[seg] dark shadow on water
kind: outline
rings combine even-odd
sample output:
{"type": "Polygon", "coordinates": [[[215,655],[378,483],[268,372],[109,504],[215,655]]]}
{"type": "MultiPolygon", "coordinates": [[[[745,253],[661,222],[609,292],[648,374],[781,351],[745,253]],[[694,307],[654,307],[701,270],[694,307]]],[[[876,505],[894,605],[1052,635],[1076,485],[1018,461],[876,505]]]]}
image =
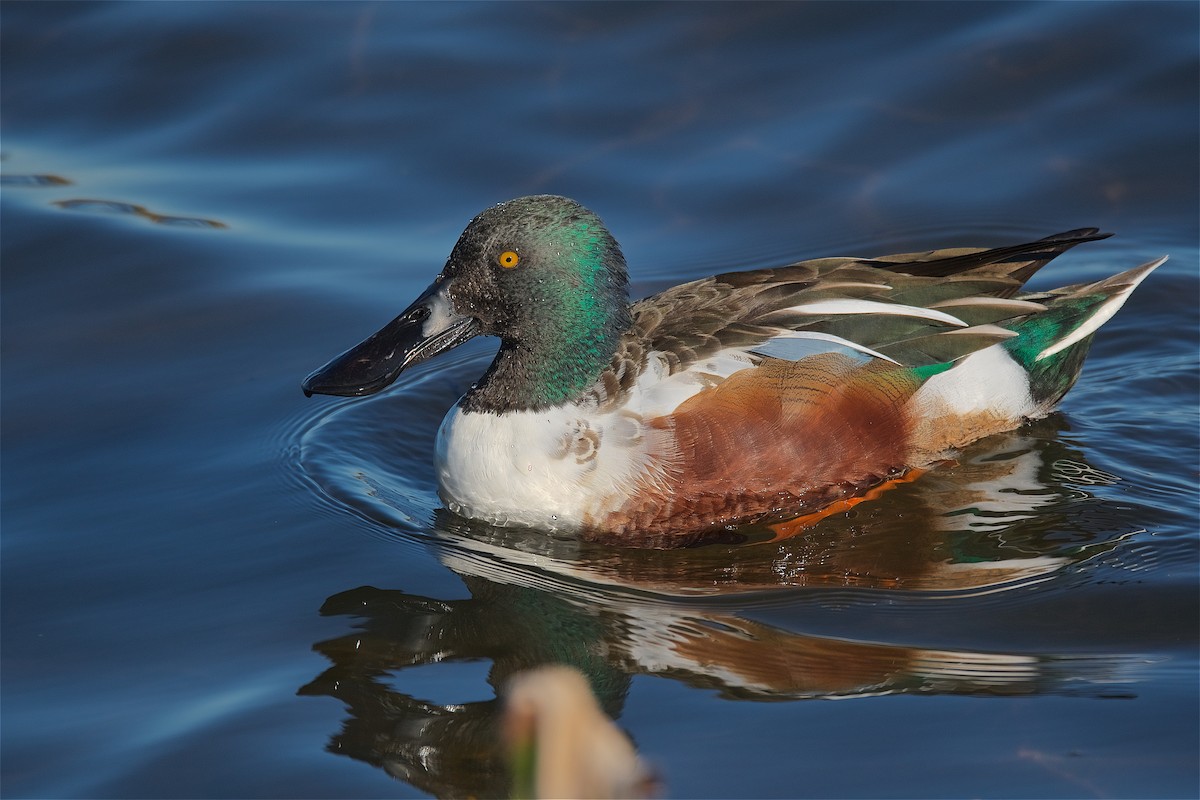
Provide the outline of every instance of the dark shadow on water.
{"type": "MultiPolygon", "coordinates": [[[[783,541],[671,551],[619,550],[522,531],[490,528],[440,512],[420,538],[464,581],[471,597],[446,600],[415,595],[396,588],[358,587],[327,598],[320,614],[351,618],[350,632],[314,646],[332,665],[299,693],[337,697],[350,713],[327,749],[377,766],[420,789],[441,796],[501,796],[507,792],[507,774],[498,739],[500,703],[494,696],[515,673],[549,663],[570,664],[585,673],[607,714],[619,718],[634,676],[660,676],[737,701],[785,701],[906,694],[943,695],[1128,697],[1137,679],[1132,655],[1094,652],[1065,643],[1060,651],[947,646],[929,609],[953,603],[978,614],[978,600],[1017,597],[1097,559],[1120,560],[1121,541],[1134,530],[1130,519],[1096,501],[1087,488],[1118,480],[1093,468],[1057,435],[1061,417],[972,446],[958,461],[783,541]],[[908,615],[906,642],[860,630],[848,637],[808,633],[754,619],[759,610],[828,599],[888,605],[890,614],[908,615]],[[405,671],[413,667],[488,662],[491,699],[462,703],[435,702],[405,691],[405,671]]],[[[762,540],[759,531],[746,531],[747,541],[762,540]]]]}

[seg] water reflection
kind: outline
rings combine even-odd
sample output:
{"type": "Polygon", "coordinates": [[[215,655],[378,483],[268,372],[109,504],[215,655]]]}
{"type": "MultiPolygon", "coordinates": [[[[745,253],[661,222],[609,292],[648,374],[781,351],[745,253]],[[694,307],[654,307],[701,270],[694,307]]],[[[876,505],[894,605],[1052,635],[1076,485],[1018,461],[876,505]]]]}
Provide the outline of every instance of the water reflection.
{"type": "Polygon", "coordinates": [[[461,577],[471,597],[451,600],[414,595],[399,589],[360,587],[329,597],[320,613],[354,618],[353,631],[314,646],[332,665],[300,692],[337,697],[350,713],[328,749],[372,764],[428,792],[443,796],[504,795],[508,780],[499,741],[496,691],[518,672],[551,663],[570,664],[586,674],[606,714],[619,717],[633,675],[659,675],[736,700],[774,701],[903,693],[1017,695],[1056,693],[1108,694],[1129,677],[1123,657],[1046,652],[1007,652],[815,635],[756,620],[754,613],[785,600],[841,592],[900,604],[915,631],[931,630],[930,603],[954,603],[1048,579],[1063,568],[1112,551],[1120,541],[1086,512],[1095,505],[1084,486],[1113,482],[1054,435],[1055,421],[987,441],[964,453],[960,461],[800,532],[777,526],[744,533],[748,544],[672,552],[616,550],[516,531],[490,529],[442,513],[429,541],[442,562],[461,577]],[[490,661],[488,701],[438,704],[405,691],[405,670],[415,666],[490,661]]]}

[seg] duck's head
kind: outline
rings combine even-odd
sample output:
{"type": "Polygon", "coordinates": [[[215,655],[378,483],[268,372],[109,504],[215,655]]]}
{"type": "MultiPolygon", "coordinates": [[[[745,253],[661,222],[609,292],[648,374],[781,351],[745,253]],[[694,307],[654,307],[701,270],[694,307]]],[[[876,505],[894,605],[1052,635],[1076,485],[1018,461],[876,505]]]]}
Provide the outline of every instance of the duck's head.
{"type": "Polygon", "coordinates": [[[571,199],[547,195],[518,198],[493,207],[476,216],[463,232],[437,279],[401,314],[376,333],[306,377],[302,385],[305,393],[353,396],[372,394],[391,384],[404,369],[457,346],[479,334],[498,336],[503,341],[495,362],[473,392],[491,396],[488,407],[537,407],[567,401],[590,386],[609,362],[621,335],[630,325],[625,260],[616,242],[597,216],[571,199]]]}

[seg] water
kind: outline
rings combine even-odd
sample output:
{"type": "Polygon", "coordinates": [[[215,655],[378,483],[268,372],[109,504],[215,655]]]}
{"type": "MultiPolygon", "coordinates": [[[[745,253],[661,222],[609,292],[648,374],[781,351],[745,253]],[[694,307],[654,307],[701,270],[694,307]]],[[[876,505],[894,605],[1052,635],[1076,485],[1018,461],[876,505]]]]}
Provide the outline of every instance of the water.
{"type": "Polygon", "coordinates": [[[500,795],[506,787],[494,741],[496,689],[510,673],[548,660],[578,664],[675,796],[1196,796],[1198,787],[1197,642],[1197,7],[1193,4],[476,5],[472,4],[3,4],[2,15],[3,606],[2,791],[12,797],[500,795]],[[789,541],[634,554],[474,525],[438,511],[429,445],[443,412],[488,363],[486,340],[416,369],[391,392],[359,402],[303,398],[298,383],[307,372],[395,315],[436,273],[466,220],[492,202],[542,190],[574,196],[599,212],[624,246],[638,295],[720,270],[771,265],[802,257],[1008,243],[1088,224],[1120,235],[1074,251],[1037,278],[1040,287],[1101,277],[1165,253],[1172,257],[1100,334],[1082,379],[1055,417],[969,449],[955,466],[902,485],[789,541]]]}

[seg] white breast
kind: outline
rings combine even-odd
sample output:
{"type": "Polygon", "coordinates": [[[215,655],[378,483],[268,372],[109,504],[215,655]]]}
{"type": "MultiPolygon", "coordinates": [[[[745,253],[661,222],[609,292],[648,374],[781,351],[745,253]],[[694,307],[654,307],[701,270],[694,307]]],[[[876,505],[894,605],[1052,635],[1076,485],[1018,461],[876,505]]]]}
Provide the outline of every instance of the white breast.
{"type": "Polygon", "coordinates": [[[653,354],[623,406],[613,409],[573,404],[540,411],[511,412],[503,414],[466,412],[458,405],[445,418],[438,433],[437,452],[440,494],[447,507],[456,513],[502,525],[528,525],[545,529],[578,529],[590,518],[597,519],[620,507],[627,498],[664,480],[676,456],[672,432],[648,426],[647,421],[671,413],[679,403],[728,374],[752,365],[746,354],[719,353],[688,370],[668,376],[665,363],[653,354]]]}
{"type": "Polygon", "coordinates": [[[541,411],[512,412],[503,415],[466,412],[457,405],[442,422],[437,443],[440,493],[448,508],[456,513],[502,525],[518,524],[552,529],[578,529],[588,517],[615,506],[637,486],[642,472],[649,467],[640,417],[617,413],[586,417],[580,407],[572,405],[541,411]]]}

